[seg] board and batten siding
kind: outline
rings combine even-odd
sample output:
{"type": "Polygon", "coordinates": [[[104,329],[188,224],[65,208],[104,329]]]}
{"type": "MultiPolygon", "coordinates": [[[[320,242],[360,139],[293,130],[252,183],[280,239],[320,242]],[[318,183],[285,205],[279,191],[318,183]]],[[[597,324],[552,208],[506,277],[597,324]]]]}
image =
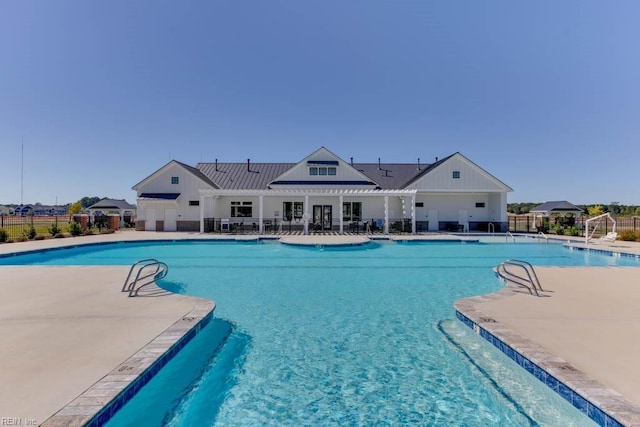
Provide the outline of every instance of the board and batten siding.
{"type": "Polygon", "coordinates": [[[504,185],[484,171],[458,154],[454,156],[407,187],[407,189],[414,189],[426,191],[453,192],[467,192],[471,191],[486,192],[502,192],[507,191],[504,185]],[[453,172],[459,172],[459,178],[453,178],[453,172]]]}

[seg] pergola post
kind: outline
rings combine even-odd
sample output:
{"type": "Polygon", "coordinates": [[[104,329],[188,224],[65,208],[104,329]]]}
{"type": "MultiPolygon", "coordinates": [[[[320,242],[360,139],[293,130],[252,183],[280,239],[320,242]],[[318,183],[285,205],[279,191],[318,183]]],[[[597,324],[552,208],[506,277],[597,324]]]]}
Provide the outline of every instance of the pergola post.
{"type": "Polygon", "coordinates": [[[304,235],[308,235],[309,231],[308,227],[310,215],[309,212],[309,197],[308,193],[305,193],[304,200],[304,208],[305,212],[303,215],[303,222],[304,232],[303,230],[304,235]]]}
{"type": "Polygon", "coordinates": [[[339,204],[338,208],[339,220],[339,232],[341,235],[344,234],[343,229],[343,217],[342,213],[343,205],[343,196],[341,193],[339,196],[339,204]]]}
{"type": "Polygon", "coordinates": [[[383,233],[386,235],[390,234],[389,233],[388,220],[389,222],[389,196],[385,194],[384,199],[384,203],[385,217],[383,229],[383,233]]]}
{"type": "Polygon", "coordinates": [[[201,194],[199,203],[200,205],[200,234],[204,234],[204,204],[206,199],[204,195],[201,194]]]}
{"type": "Polygon", "coordinates": [[[259,195],[259,231],[258,229],[259,235],[263,235],[263,201],[264,197],[263,195],[259,195]]]}
{"type": "Polygon", "coordinates": [[[416,201],[416,196],[414,193],[411,198],[411,208],[412,228],[412,235],[413,235],[417,234],[416,229],[416,211],[415,207],[416,201]]]}

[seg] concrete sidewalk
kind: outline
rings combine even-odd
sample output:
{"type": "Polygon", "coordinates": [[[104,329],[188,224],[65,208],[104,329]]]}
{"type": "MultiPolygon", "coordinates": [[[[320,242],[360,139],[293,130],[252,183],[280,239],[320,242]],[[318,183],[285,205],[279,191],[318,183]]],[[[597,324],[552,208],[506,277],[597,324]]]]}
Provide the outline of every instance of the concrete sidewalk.
{"type": "Polygon", "coordinates": [[[35,420],[39,425],[147,344],[194,308],[193,298],[166,293],[162,296],[130,298],[120,290],[130,267],[96,266],[67,267],[63,266],[1,266],[0,271],[0,334],[2,341],[0,348],[0,416],[21,419],[23,424],[35,420]]]}
{"type": "Polygon", "coordinates": [[[631,267],[537,267],[536,271],[545,291],[545,296],[537,298],[525,293],[517,293],[511,297],[478,304],[477,308],[515,332],[539,344],[553,354],[560,357],[605,385],[619,392],[629,399],[640,404],[640,370],[638,364],[640,349],[640,269],[631,267]]]}

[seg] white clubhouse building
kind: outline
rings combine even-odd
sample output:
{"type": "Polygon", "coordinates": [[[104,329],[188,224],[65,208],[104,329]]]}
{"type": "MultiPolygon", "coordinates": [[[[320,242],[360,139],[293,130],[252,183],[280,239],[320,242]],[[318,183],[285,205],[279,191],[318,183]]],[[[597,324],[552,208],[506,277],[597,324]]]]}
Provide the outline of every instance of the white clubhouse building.
{"type": "Polygon", "coordinates": [[[315,232],[332,230],[340,233],[370,230],[385,233],[402,232],[415,234],[430,231],[507,231],[507,195],[512,189],[458,152],[431,164],[409,163],[356,163],[344,161],[323,146],[297,163],[217,163],[199,163],[194,167],[173,160],[132,187],[137,193],[137,229],[151,231],[247,232],[262,234],[281,231],[315,232]]]}

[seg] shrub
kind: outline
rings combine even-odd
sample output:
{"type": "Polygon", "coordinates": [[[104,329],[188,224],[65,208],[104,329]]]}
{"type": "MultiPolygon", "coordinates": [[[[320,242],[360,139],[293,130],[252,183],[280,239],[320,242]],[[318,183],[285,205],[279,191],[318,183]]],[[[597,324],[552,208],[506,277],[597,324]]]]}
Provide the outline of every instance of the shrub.
{"type": "Polygon", "coordinates": [[[575,226],[570,226],[568,230],[568,235],[573,236],[579,236],[580,232],[578,228],[575,226]]]}
{"type": "Polygon", "coordinates": [[[1,229],[0,227],[0,242],[7,242],[8,238],[8,233],[5,229],[1,229]]]}
{"type": "Polygon", "coordinates": [[[105,229],[100,231],[100,234],[111,234],[115,233],[115,230],[111,229],[105,229]]]}
{"type": "Polygon", "coordinates": [[[62,233],[58,233],[53,236],[55,238],[65,238],[65,235],[62,233]]]}
{"type": "Polygon", "coordinates": [[[61,232],[60,228],[54,223],[52,223],[48,230],[51,235],[51,236],[55,236],[57,234],[61,232]]]}
{"type": "Polygon", "coordinates": [[[31,223],[28,227],[23,230],[23,235],[25,238],[26,239],[33,239],[36,237],[37,233],[34,226],[31,223]]]}
{"type": "Polygon", "coordinates": [[[82,235],[82,228],[80,224],[78,222],[72,221],[69,225],[69,233],[73,236],[79,236],[81,233],[82,235]]]}
{"type": "Polygon", "coordinates": [[[35,240],[44,240],[45,238],[45,236],[41,235],[36,235],[34,239],[35,240]]]}
{"type": "Polygon", "coordinates": [[[618,234],[618,239],[624,241],[640,241],[640,232],[638,232],[630,230],[626,230],[619,233],[618,234]]]}
{"type": "Polygon", "coordinates": [[[560,224],[559,223],[554,226],[554,230],[557,235],[564,235],[565,229],[564,231],[564,227],[560,224]]]}

